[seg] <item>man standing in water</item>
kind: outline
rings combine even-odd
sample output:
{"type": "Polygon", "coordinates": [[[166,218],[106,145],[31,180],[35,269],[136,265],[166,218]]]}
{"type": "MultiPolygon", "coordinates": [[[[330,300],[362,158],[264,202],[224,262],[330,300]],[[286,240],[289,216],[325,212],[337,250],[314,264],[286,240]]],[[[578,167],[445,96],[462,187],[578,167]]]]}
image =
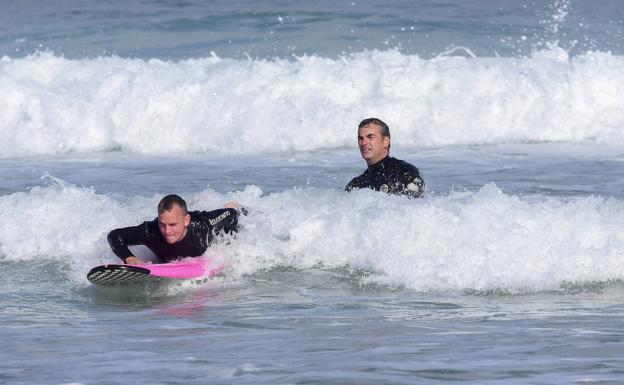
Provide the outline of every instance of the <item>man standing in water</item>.
{"type": "Polygon", "coordinates": [[[362,121],[358,127],[358,144],[362,158],[366,161],[368,168],[363,174],[352,179],[344,189],[349,192],[361,188],[369,188],[389,194],[400,195],[411,197],[422,197],[425,185],[418,169],[410,163],[389,156],[390,142],[390,131],[386,123],[376,118],[370,118],[362,121]]]}
{"type": "Polygon", "coordinates": [[[167,263],[183,257],[202,255],[211,243],[215,235],[222,232],[229,234],[238,231],[238,205],[232,202],[225,205],[225,208],[211,211],[195,211],[189,212],[185,201],[179,195],[166,195],[158,205],[158,217],[151,221],[147,221],[137,226],[114,229],[108,235],[108,242],[113,252],[127,264],[139,264],[145,262],[133,255],[127,246],[144,245],[156,255],[159,263],[167,263]]]}

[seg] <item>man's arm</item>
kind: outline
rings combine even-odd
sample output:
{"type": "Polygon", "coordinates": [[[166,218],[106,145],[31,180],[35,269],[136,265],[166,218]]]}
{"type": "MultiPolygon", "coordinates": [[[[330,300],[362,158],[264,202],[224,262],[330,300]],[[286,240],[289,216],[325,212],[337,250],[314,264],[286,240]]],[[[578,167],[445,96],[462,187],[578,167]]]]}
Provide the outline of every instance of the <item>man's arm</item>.
{"type": "Polygon", "coordinates": [[[355,183],[355,179],[353,179],[346,185],[345,190],[346,192],[350,192],[356,189],[357,189],[357,187],[355,183]]]}
{"type": "Polygon", "coordinates": [[[233,208],[224,208],[215,210],[202,212],[202,221],[208,225],[209,231],[209,244],[212,240],[212,236],[222,232],[228,234],[234,233],[238,231],[238,211],[233,208]]]}
{"type": "Polygon", "coordinates": [[[143,263],[143,261],[133,255],[128,246],[133,245],[142,245],[150,239],[150,233],[147,221],[142,224],[137,226],[113,229],[108,235],[107,240],[114,254],[127,264],[132,264],[143,263]]]}
{"type": "Polygon", "coordinates": [[[370,187],[371,186],[367,186],[368,177],[367,176],[367,171],[364,172],[364,173],[354,178],[346,185],[345,190],[347,192],[351,192],[351,191],[366,187],[370,187]]]}
{"type": "Polygon", "coordinates": [[[425,187],[425,183],[418,169],[414,166],[408,163],[406,163],[401,173],[400,180],[401,185],[403,194],[411,198],[416,198],[424,196],[425,187]]]}

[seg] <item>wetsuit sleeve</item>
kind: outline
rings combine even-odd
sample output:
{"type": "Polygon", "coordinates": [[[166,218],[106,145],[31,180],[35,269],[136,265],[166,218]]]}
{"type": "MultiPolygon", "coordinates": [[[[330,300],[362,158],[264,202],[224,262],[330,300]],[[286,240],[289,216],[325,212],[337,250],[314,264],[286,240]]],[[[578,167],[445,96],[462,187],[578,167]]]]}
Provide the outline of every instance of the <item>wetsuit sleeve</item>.
{"type": "Polygon", "coordinates": [[[403,190],[402,193],[407,196],[411,198],[416,198],[424,196],[425,187],[425,183],[418,169],[410,164],[406,164],[401,171],[400,176],[400,181],[403,190]]]}
{"type": "Polygon", "coordinates": [[[346,185],[345,190],[346,192],[350,192],[364,187],[367,187],[365,182],[367,181],[366,171],[365,173],[354,178],[346,185]]]}
{"type": "Polygon", "coordinates": [[[150,229],[149,222],[144,222],[143,224],[136,226],[113,229],[108,235],[107,240],[114,254],[125,262],[127,258],[134,254],[129,250],[128,246],[135,245],[142,245],[153,238],[153,231],[150,229]]]}
{"type": "Polygon", "coordinates": [[[209,211],[205,211],[201,213],[202,220],[209,228],[209,239],[212,240],[212,236],[221,233],[231,234],[238,231],[238,213],[236,209],[230,208],[220,209],[209,211]]]}
{"type": "Polygon", "coordinates": [[[346,185],[345,190],[346,192],[350,192],[358,188],[356,184],[356,179],[358,178],[354,178],[346,185]]]}

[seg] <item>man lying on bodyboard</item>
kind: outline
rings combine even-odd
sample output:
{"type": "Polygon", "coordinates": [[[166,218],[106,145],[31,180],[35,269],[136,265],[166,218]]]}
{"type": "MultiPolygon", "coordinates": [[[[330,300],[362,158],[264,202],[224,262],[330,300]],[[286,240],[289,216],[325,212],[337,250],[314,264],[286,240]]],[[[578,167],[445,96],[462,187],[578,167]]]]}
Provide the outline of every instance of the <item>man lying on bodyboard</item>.
{"type": "Polygon", "coordinates": [[[188,211],[186,203],[180,196],[171,194],[164,197],[158,204],[158,217],[135,226],[114,229],[108,235],[108,242],[113,252],[123,261],[125,265],[105,265],[94,268],[86,275],[92,283],[108,285],[118,283],[151,280],[158,277],[177,278],[192,278],[205,275],[207,267],[204,259],[196,261],[187,259],[180,263],[170,263],[186,257],[201,256],[210,245],[217,234],[230,234],[238,231],[238,205],[230,201],[224,208],[210,211],[188,211]],[[154,253],[157,259],[158,264],[149,264],[133,255],[128,246],[144,245],[154,253]]]}

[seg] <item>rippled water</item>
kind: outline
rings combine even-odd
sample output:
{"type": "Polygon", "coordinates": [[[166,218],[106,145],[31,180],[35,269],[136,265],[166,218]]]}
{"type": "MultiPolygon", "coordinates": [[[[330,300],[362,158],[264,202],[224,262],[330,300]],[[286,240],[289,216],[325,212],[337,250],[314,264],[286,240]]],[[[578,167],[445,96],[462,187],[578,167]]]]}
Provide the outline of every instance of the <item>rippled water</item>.
{"type": "Polygon", "coordinates": [[[622,383],[624,263],[624,111],[621,106],[623,9],[618,1],[479,1],[220,2],[168,1],[115,2],[69,1],[4,3],[0,18],[0,259],[4,279],[0,280],[0,384],[208,384],[519,384],[622,383]],[[207,254],[228,264],[224,274],[213,280],[104,289],[89,284],[85,274],[96,264],[118,262],[105,242],[108,230],[154,218],[157,201],[166,193],[182,193],[192,209],[210,210],[234,199],[250,209],[236,238],[213,246],[207,254]],[[413,162],[423,173],[428,189],[426,199],[409,200],[368,191],[344,193],[344,185],[365,168],[354,144],[358,121],[376,115],[391,124],[393,156],[413,162]]]}

